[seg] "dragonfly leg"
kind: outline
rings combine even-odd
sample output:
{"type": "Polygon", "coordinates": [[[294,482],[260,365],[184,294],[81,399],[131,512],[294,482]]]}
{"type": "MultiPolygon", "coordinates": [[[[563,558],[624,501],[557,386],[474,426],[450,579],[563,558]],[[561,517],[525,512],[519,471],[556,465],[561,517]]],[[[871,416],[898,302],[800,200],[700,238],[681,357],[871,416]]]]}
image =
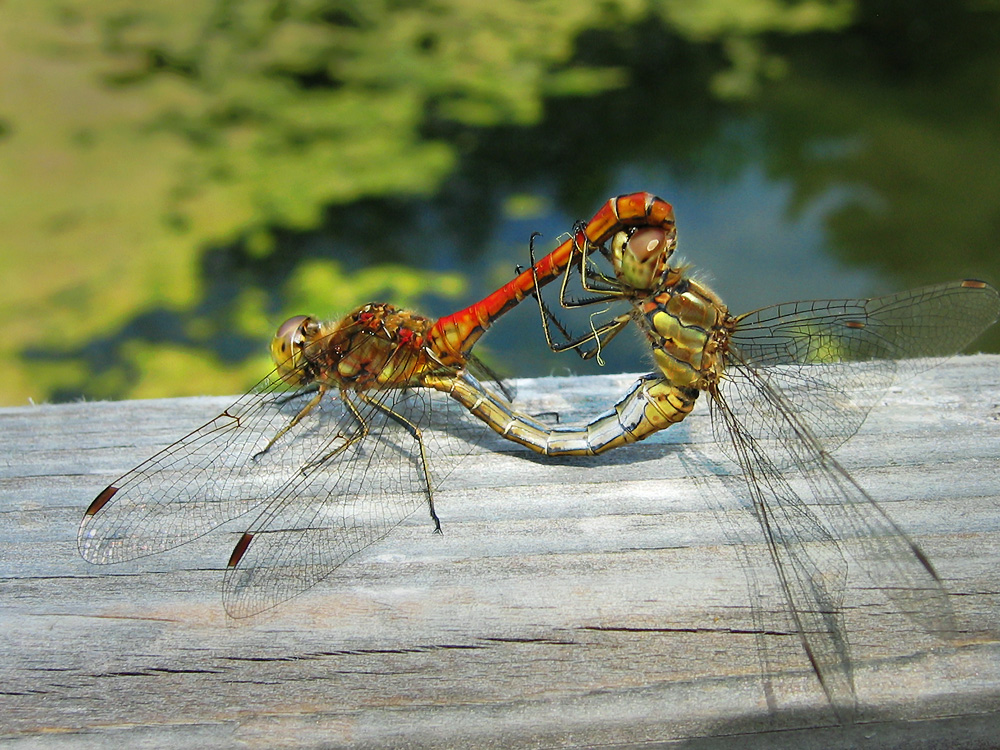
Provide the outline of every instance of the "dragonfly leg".
{"type": "Polygon", "coordinates": [[[341,400],[357,423],[359,428],[356,432],[347,437],[342,436],[343,442],[335,448],[322,456],[303,465],[300,470],[304,475],[317,466],[327,461],[368,436],[369,428],[368,424],[346,391],[341,391],[341,400]]]}
{"type": "MultiPolygon", "coordinates": [[[[628,314],[618,316],[611,320],[598,326],[592,326],[590,331],[582,336],[574,337],[542,298],[539,284],[536,277],[533,295],[537,301],[542,321],[543,333],[550,349],[556,353],[573,349],[585,360],[599,355],[602,347],[608,343],[627,325],[631,318],[628,314]],[[555,327],[563,337],[564,341],[556,342],[552,334],[551,326],[555,327]],[[591,350],[582,348],[586,343],[597,342],[591,350]]],[[[624,294],[617,281],[587,266],[590,253],[595,247],[604,250],[602,245],[593,245],[587,240],[588,249],[584,251],[576,240],[574,252],[580,259],[581,288],[596,295],[582,299],[572,299],[567,288],[573,265],[572,260],[568,265],[560,286],[559,302],[561,307],[568,309],[621,300],[624,294]]],[[[534,245],[535,232],[529,243],[529,254],[533,270],[535,266],[534,245]]],[[[586,236],[582,227],[578,225],[574,230],[576,237],[586,236]]]]}
{"type": "Polygon", "coordinates": [[[321,387],[317,384],[313,384],[300,389],[296,392],[285,394],[275,399],[274,402],[278,405],[284,405],[306,394],[313,394],[321,387]]]}
{"type": "MultiPolygon", "coordinates": [[[[598,326],[594,326],[585,334],[575,337],[568,330],[540,296],[536,293],[536,299],[541,315],[543,331],[547,345],[555,353],[573,349],[584,359],[590,359],[599,354],[602,347],[613,339],[631,321],[631,316],[627,314],[617,316],[611,320],[598,326]],[[553,325],[563,337],[563,341],[556,341],[552,333],[553,325]],[[591,350],[581,348],[589,342],[597,342],[591,350]]],[[[603,300],[594,300],[594,304],[601,301],[613,301],[613,296],[603,300]]]]}
{"type": "Polygon", "coordinates": [[[588,333],[575,340],[570,340],[559,345],[554,351],[559,352],[571,349],[576,351],[582,359],[589,360],[599,355],[603,347],[613,340],[627,325],[631,320],[631,315],[623,314],[600,326],[593,329],[588,333]],[[583,349],[582,345],[589,341],[595,341],[596,345],[589,349],[583,349]]]}
{"type": "Polygon", "coordinates": [[[567,292],[570,274],[568,270],[564,275],[560,290],[560,305],[568,308],[582,306],[599,302],[622,298],[625,294],[620,281],[615,277],[607,274],[590,264],[590,257],[596,250],[609,259],[611,254],[603,242],[592,242],[586,232],[586,225],[578,225],[576,231],[577,240],[575,252],[579,257],[580,286],[583,291],[601,296],[595,298],[576,300],[570,298],[567,292]],[[581,246],[578,239],[583,236],[585,245],[581,246]]]}
{"type": "MultiPolygon", "coordinates": [[[[560,306],[567,308],[583,307],[619,299],[623,296],[619,281],[587,266],[590,252],[596,247],[604,250],[603,246],[593,244],[585,239],[589,250],[585,251],[581,248],[579,237],[586,237],[583,226],[578,224],[574,231],[573,248],[560,284],[560,306]],[[583,290],[594,295],[581,299],[573,299],[569,293],[569,280],[572,275],[575,256],[580,258],[580,285],[583,290]]],[[[529,239],[529,254],[534,285],[533,296],[541,302],[540,288],[541,284],[537,274],[534,250],[534,241],[541,233],[534,232],[529,239]]]]}
{"type": "Polygon", "coordinates": [[[429,467],[427,459],[426,449],[421,430],[416,424],[379,401],[360,392],[356,394],[359,399],[369,404],[402,427],[412,436],[419,446],[420,454],[420,468],[423,477],[429,512],[434,524],[434,533],[441,533],[441,524],[434,507],[433,492],[429,467]]]}
{"type": "Polygon", "coordinates": [[[292,419],[289,423],[279,430],[271,439],[264,448],[257,452],[252,456],[252,460],[256,460],[265,453],[284,435],[294,427],[318,405],[327,389],[323,386],[319,386],[315,395],[292,419]]]}

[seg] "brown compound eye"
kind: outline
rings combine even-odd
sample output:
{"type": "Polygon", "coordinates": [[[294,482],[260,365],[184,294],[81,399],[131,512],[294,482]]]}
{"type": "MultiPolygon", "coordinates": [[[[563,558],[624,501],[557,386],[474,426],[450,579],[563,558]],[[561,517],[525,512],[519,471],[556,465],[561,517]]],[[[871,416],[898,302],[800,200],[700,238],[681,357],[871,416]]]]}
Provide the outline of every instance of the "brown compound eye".
{"type": "Polygon", "coordinates": [[[305,328],[312,320],[309,316],[300,315],[289,318],[278,329],[271,343],[271,355],[281,377],[290,384],[296,384],[302,379],[297,371],[302,363],[301,347],[304,342],[305,328]]]}
{"type": "Polygon", "coordinates": [[[664,251],[667,239],[665,232],[662,228],[646,227],[638,230],[632,235],[628,242],[628,250],[637,261],[645,262],[655,255],[664,251]]]}
{"type": "Polygon", "coordinates": [[[275,335],[275,340],[282,340],[290,343],[291,338],[297,333],[302,326],[303,322],[310,318],[304,315],[298,315],[288,319],[283,323],[279,327],[275,335]]]}
{"type": "Polygon", "coordinates": [[[616,276],[624,285],[635,290],[650,291],[662,283],[662,277],[672,250],[671,238],[662,227],[641,227],[629,234],[625,230],[616,234],[612,241],[612,257],[616,276]]]}

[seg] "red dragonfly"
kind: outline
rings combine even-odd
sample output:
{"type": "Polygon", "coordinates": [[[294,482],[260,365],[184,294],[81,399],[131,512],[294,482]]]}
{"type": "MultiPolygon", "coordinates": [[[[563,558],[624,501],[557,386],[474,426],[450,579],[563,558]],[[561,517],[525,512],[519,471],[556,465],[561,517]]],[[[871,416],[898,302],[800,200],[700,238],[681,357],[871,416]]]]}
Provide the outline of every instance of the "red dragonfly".
{"type": "MultiPolygon", "coordinates": [[[[280,327],[271,345],[277,368],[218,416],[132,469],[100,492],[85,512],[77,537],[81,556],[93,563],[117,563],[166,551],[197,538],[235,518],[257,511],[235,546],[226,569],[222,596],[228,614],[237,618],[255,615],[307,590],[356,553],[378,541],[421,506],[428,509],[436,530],[441,529],[432,498],[441,477],[431,474],[431,456],[470,450],[448,443],[455,439],[474,442],[482,432],[460,422],[461,408],[438,393],[503,404],[508,402],[485,389],[470,371],[482,371],[469,351],[496,319],[542,285],[560,276],[581,245],[604,242],[635,220],[649,225],[651,217],[622,214],[613,200],[551,254],[489,296],[463,310],[436,321],[387,304],[370,303],[329,324],[304,315],[291,318],[280,327]]],[[[673,214],[665,204],[654,221],[667,235],[673,232],[673,214]]]]}
{"type": "Polygon", "coordinates": [[[956,632],[946,592],[929,559],[829,452],[856,433],[879,397],[893,383],[932,366],[927,357],[953,355],[975,339],[1000,316],[1000,292],[983,281],[963,280],[877,298],[789,302],[734,317],[716,294],[688,274],[689,268],[668,263],[676,247],[676,231],[660,220],[673,210],[665,201],[645,192],[613,198],[618,213],[633,218],[603,242],[587,240],[574,245],[558,298],[564,308],[625,301],[628,309],[573,339],[535,288],[547,340],[554,351],[572,350],[589,359],[632,322],[648,340],[657,370],[638,381],[609,411],[580,428],[554,428],[519,413],[499,399],[483,400],[473,391],[454,391],[466,406],[503,435],[545,455],[597,454],[644,438],[685,419],[703,391],[708,397],[716,440],[738,465],[800,641],[832,706],[845,719],[854,711],[855,694],[840,606],[847,579],[847,562],[838,540],[849,538],[860,544],[868,574],[906,613],[926,630],[948,638],[956,632]],[[585,298],[574,299],[568,288],[574,268],[585,298]],[[564,340],[553,340],[553,325],[564,340]]]}

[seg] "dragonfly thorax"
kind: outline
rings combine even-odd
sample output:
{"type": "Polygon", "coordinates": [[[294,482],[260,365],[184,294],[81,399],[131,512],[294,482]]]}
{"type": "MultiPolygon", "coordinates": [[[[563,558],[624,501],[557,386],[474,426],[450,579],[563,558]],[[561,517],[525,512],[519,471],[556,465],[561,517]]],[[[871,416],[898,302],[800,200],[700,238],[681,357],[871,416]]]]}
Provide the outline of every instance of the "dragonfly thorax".
{"type": "Polygon", "coordinates": [[[420,378],[440,366],[435,358],[428,356],[426,346],[427,334],[434,321],[421,315],[382,303],[369,303],[353,310],[338,321],[320,322],[309,316],[297,316],[286,321],[279,329],[272,342],[272,354],[277,365],[277,373],[288,384],[298,386],[316,382],[331,388],[354,390],[397,388],[419,385],[420,378]]]}
{"type": "Polygon", "coordinates": [[[655,296],[646,299],[639,307],[643,315],[643,328],[651,342],[654,361],[664,377],[677,386],[705,390],[722,375],[723,359],[731,327],[731,318],[727,308],[709,288],[694,281],[685,279],[655,296]]]}

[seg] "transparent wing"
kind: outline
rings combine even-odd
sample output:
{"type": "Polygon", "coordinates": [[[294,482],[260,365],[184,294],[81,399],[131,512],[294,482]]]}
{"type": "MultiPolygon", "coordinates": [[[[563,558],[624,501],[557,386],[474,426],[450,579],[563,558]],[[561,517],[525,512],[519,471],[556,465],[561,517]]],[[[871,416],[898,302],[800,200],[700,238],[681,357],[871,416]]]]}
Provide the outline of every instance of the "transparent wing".
{"type": "MultiPolygon", "coordinates": [[[[1000,316],[1000,292],[983,282],[963,280],[866,300],[820,300],[779,304],[740,316],[731,340],[742,361],[755,369],[769,368],[768,380],[827,450],[834,449],[855,434],[878,399],[894,383],[910,377],[938,363],[927,357],[948,357],[965,348],[1000,316]]],[[[755,434],[765,438],[766,426],[748,424],[755,434]]],[[[747,419],[769,411],[749,412],[747,419]]]]}
{"type": "Polygon", "coordinates": [[[356,425],[341,414],[310,414],[264,451],[269,441],[287,427],[316,392],[307,388],[290,391],[273,372],[218,416],[140,464],[103,490],[87,510],[79,528],[78,544],[81,555],[92,563],[116,563],[162,552],[198,538],[213,529],[256,508],[273,495],[317,449],[317,445],[356,430],[356,425]]]}
{"type": "Polygon", "coordinates": [[[834,543],[848,543],[859,552],[855,557],[875,584],[907,615],[928,632],[946,638],[955,637],[956,627],[946,591],[926,556],[824,448],[771,377],[773,370],[757,370],[745,364],[732,368],[722,387],[725,400],[715,399],[719,418],[712,421],[718,439],[734,446],[752,492],[760,495],[765,504],[772,497],[783,507],[787,505],[797,513],[821,518],[834,543]],[[800,478],[801,495],[790,491],[779,474],[800,478]],[[764,444],[775,453],[772,458],[763,448],[764,444]],[[780,473],[776,461],[785,467],[780,473]]]}
{"type": "Polygon", "coordinates": [[[466,425],[445,395],[423,389],[345,395],[360,429],[354,439],[319,451],[275,494],[238,543],[226,572],[222,597],[227,611],[234,618],[248,618],[293,598],[316,584],[357,553],[387,536],[395,527],[417,511],[429,514],[437,524],[431,500],[436,478],[429,472],[428,455],[451,468],[485,432],[483,426],[466,425]]]}
{"type": "MultiPolygon", "coordinates": [[[[754,515],[763,535],[794,629],[831,704],[842,719],[849,719],[855,708],[855,694],[848,643],[842,615],[843,596],[847,581],[847,564],[836,541],[749,432],[727,395],[715,394],[712,400],[712,421],[717,440],[732,451],[742,471],[754,515]]],[[[800,478],[812,475],[812,490],[818,494],[828,490],[822,476],[816,477],[812,466],[800,478]]]]}
{"type": "MultiPolygon", "coordinates": [[[[763,536],[757,512],[747,496],[745,479],[741,471],[733,471],[727,461],[725,465],[693,444],[678,453],[678,459],[687,468],[690,480],[698,485],[707,505],[731,541],[730,554],[736,556],[746,579],[750,628],[756,639],[756,654],[760,664],[762,691],[770,711],[777,712],[784,699],[780,692],[783,680],[774,678],[784,672],[800,669],[802,653],[798,615],[788,605],[789,597],[783,588],[787,577],[775,563],[772,547],[763,536]]],[[[848,712],[853,704],[851,661],[837,661],[837,643],[846,640],[839,621],[827,651],[834,655],[833,665],[821,679],[821,683],[831,685],[835,693],[839,689],[838,705],[848,712]]],[[[835,596],[833,583],[826,586],[828,596],[835,596]]],[[[740,620],[736,619],[730,626],[740,627],[740,620]]],[[[801,691],[795,687],[797,697],[801,691]]]]}
{"type": "MultiPolygon", "coordinates": [[[[275,371],[214,419],[134,468],[102,491],[86,510],[77,538],[82,557],[94,563],[116,563],[162,552],[186,543],[246,513],[265,508],[242,539],[242,549],[233,554],[225,583],[224,602],[233,616],[249,616],[296,595],[323,578],[352,555],[380,539],[419,507],[432,508],[432,489],[488,431],[446,395],[423,389],[396,388],[365,393],[340,392],[309,386],[289,391],[275,371]],[[427,457],[432,452],[440,458],[441,474],[431,474],[427,457]]],[[[391,356],[385,366],[390,373],[395,362],[391,356]]],[[[495,387],[509,393],[499,381],[495,387]]]]}

